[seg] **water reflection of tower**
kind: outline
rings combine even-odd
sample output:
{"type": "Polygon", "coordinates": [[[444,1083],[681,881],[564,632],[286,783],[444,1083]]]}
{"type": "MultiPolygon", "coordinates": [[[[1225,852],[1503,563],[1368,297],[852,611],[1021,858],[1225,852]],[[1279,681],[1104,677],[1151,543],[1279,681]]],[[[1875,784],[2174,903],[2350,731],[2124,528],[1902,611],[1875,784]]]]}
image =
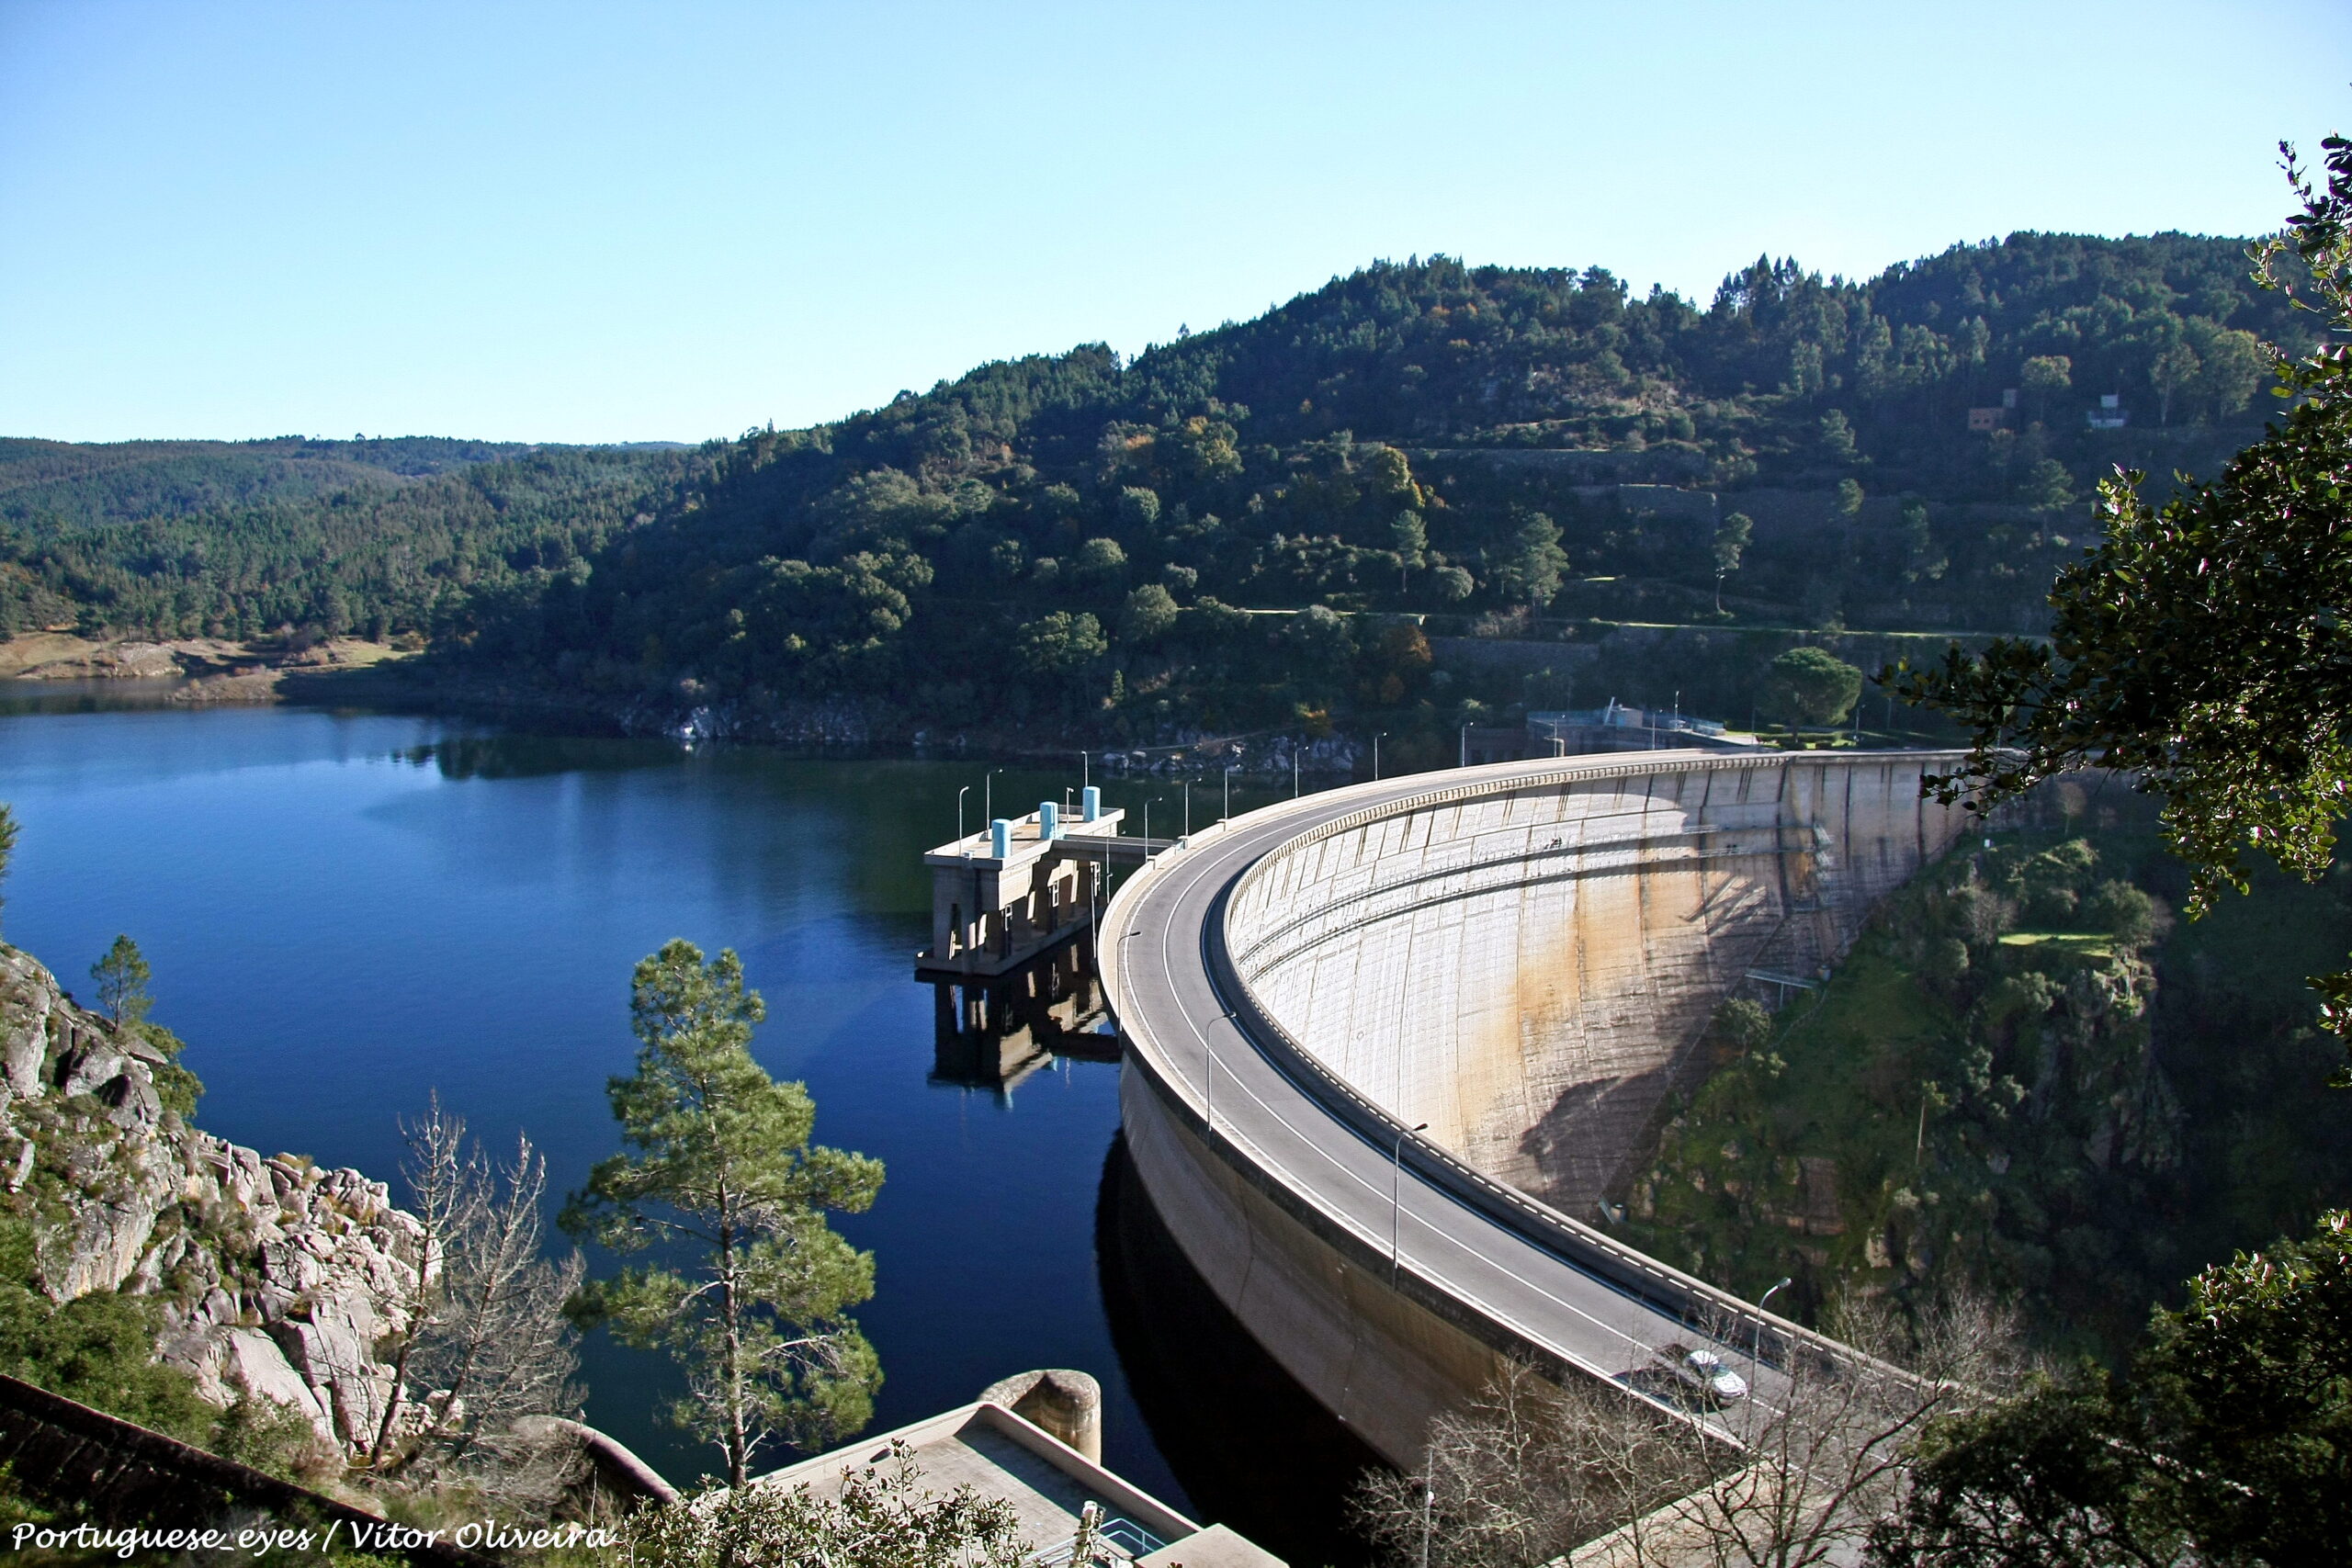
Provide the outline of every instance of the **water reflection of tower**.
{"type": "Polygon", "coordinates": [[[1225,1523],[1292,1563],[1352,1568],[1368,1561],[1369,1550],[1346,1526],[1346,1496],[1380,1457],[1326,1409],[1261,1348],[1189,1261],[1158,1213],[1120,1136],[1114,1141],[1105,1163],[1096,1210],[1097,1268],[1111,1337],[1130,1392],[1156,1445],[1201,1519],[1225,1523]]]}
{"type": "Polygon", "coordinates": [[[933,975],[935,1055],[932,1083],[988,1089],[1004,1094],[1058,1056],[1115,1064],[1120,1054],[1116,1035],[1109,1031],[1102,989],[1095,974],[1091,934],[1083,932],[1001,976],[950,978],[933,975]]]}

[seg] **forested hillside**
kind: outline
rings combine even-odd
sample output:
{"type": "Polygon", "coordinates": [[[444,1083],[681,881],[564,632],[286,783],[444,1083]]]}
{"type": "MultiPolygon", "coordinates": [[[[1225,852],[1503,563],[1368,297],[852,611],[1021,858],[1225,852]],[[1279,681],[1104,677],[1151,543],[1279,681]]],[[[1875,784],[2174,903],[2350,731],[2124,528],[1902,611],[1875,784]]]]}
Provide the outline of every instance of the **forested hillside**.
{"type": "Polygon", "coordinates": [[[2030,1334],[2043,1345],[2119,1359],[2144,1329],[2150,1303],[2177,1299],[2179,1280],[2266,1237],[2307,1230],[2321,1212],[2352,1199],[2352,1130],[2326,1085],[2342,1048],[2319,1029],[2305,976],[2335,959],[2352,934],[2352,877],[2342,868],[2312,886],[2265,870],[2256,897],[2226,899],[2207,919],[2177,922],[2188,871],[2160,842],[2152,803],[2124,791],[2066,784],[1981,841],[1973,836],[1884,904],[1826,986],[1772,1014],[1740,1001],[1722,1010],[1709,1037],[1713,1072],[1670,1105],[1655,1161],[1630,1182],[1616,1221],[1639,1246],[1749,1298],[1791,1275],[1790,1307],[1815,1321],[1830,1303],[1890,1291],[1917,1301],[1964,1285],[2021,1302],[2030,1334]]]}
{"type": "Polygon", "coordinates": [[[0,440],[0,636],[49,626],[158,635],[247,637],[285,627],[337,635],[424,631],[446,602],[541,563],[559,564],[653,516],[693,465],[674,448],[547,447],[425,438],[326,442],[290,437],[248,443],[141,442],[101,446],[0,440]]]}
{"type": "Polygon", "coordinates": [[[2021,233],[1849,282],[1765,259],[1728,277],[1706,309],[1661,291],[1638,299],[1603,270],[1475,268],[1444,257],[1371,266],[1247,322],[1182,337],[1126,363],[1103,346],[995,365],[827,426],[753,433],[688,454],[466,447],[453,443],[259,444],[215,465],[159,446],[141,468],[69,471],[48,453],[0,454],[25,476],[0,496],[0,612],[19,626],[68,616],[124,628],[297,627],[432,632],[444,671],[605,703],[718,710],[744,732],[810,699],[860,704],[886,732],[949,725],[1148,739],[1193,731],[1374,723],[1428,732],[1521,701],[1667,700],[1742,716],[1758,694],[1750,649],[1647,670],[1654,691],[1576,692],[1569,661],[1454,677],[1427,641],[1453,633],[1560,642],[1639,621],[1831,639],[1845,632],[2032,630],[2051,570],[2084,542],[2090,485],[2115,465],[2208,471],[2261,427],[2265,341],[2306,330],[2248,280],[2244,241],[2171,235],[2122,241],[2021,233]]]}
{"type": "MultiPolygon", "coordinates": [[[[1363,613],[1436,615],[1419,629],[1574,636],[1577,616],[1773,626],[2017,629],[2039,613],[2042,584],[2084,532],[2087,487],[2110,465],[2210,468],[2257,428],[2261,339],[2298,330],[2282,303],[2249,284],[2242,242],[2172,236],[2119,242],[2023,234],[1849,284],[1765,261],[1730,278],[1706,310],[1663,293],[1636,299],[1606,273],[1470,268],[1445,258],[1368,268],[1250,322],[1182,338],[1123,366],[1103,348],[1000,365],[829,427],[753,434],[718,453],[710,483],[600,556],[473,598],[445,628],[451,648],[486,668],[538,670],[570,686],[746,707],[850,693],[924,723],[1022,720],[1133,737],[1316,722],[1333,714],[1452,722],[1464,690],[1435,688],[1424,637],[1363,613]],[[1735,512],[1753,520],[1735,570],[1717,547],[1735,512]],[[2104,393],[2129,412],[2121,429],[2091,427],[2104,393]]],[[[1747,693],[1728,688],[1692,696],[1745,709],[1747,693]]]]}

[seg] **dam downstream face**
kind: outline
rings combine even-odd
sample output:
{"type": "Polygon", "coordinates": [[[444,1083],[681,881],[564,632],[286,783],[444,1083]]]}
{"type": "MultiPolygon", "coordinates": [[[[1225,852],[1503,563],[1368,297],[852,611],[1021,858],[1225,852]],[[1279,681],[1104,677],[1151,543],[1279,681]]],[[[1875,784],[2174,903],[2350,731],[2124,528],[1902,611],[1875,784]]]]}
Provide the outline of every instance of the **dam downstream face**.
{"type": "Polygon", "coordinates": [[[1144,1419],[1201,1517],[1222,1521],[1293,1564],[1326,1564],[1345,1568],[1369,1560],[1368,1549],[1348,1526],[1347,1497],[1379,1456],[1268,1354],[1190,1260],[1151,1197],[1122,1136],[1105,1160],[1097,1215],[1097,1258],[1111,1331],[1144,1419]]]}
{"type": "MultiPolygon", "coordinates": [[[[1509,1359],[1643,1390],[1669,1348],[1691,1339],[1848,1353],[1578,1223],[1640,1147],[1653,1111],[1683,1074],[1713,1007],[1742,988],[1807,982],[1849,945],[1872,905],[1949,844],[1966,815],[1923,800],[1921,777],[1955,761],[1944,753],[1732,756],[1664,752],[1488,766],[1351,787],[1245,818],[1180,844],[1125,887],[1108,911],[1107,987],[1129,1047],[1121,1087],[1126,1142],[1169,1228],[1225,1303],[1289,1371],[1394,1463],[1413,1464],[1428,1421],[1476,1391],[1509,1359]]],[[[1764,1354],[1754,1384],[1769,1399],[1781,1374],[1764,1354]]]]}
{"type": "Polygon", "coordinates": [[[1748,978],[1758,972],[1809,977],[1844,951],[1871,905],[1950,841],[1960,816],[1917,798],[1918,768],[1895,762],[1825,764],[1792,761],[1505,786],[1403,807],[1288,843],[1268,854],[1232,893],[1226,932],[1241,981],[1297,1043],[1402,1126],[1428,1123],[1428,1137],[1481,1170],[1573,1215],[1589,1216],[1630,1160],[1715,1007],[1726,997],[1770,984],[1748,978]]]}

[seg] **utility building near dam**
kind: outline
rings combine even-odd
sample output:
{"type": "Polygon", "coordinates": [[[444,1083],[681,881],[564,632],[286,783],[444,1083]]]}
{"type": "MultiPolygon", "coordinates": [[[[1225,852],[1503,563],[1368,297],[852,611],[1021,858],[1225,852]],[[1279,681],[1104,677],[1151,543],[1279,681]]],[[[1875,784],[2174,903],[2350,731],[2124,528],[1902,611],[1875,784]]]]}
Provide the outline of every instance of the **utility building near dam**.
{"type": "Polygon", "coordinates": [[[1101,918],[1100,960],[1125,1046],[1122,1111],[1136,1169],[1185,1255],[1272,1356],[1378,1450],[1403,1466],[1416,1462],[1429,1418],[1478,1389],[1509,1358],[1640,1390],[1667,1346],[1713,1333],[1770,1397],[1777,1361],[1804,1342],[1841,1349],[1627,1247],[1584,1222],[1636,1157],[1665,1095],[1690,1077],[1709,1016],[1726,996],[1810,983],[1852,942],[1871,906],[1952,842],[1967,815],[1921,797],[1921,778],[1957,761],[1945,753],[1703,753],[1685,750],[1502,763],[1352,786],[1256,811],[1178,842],[1125,882],[1101,918]]]}
{"type": "Polygon", "coordinates": [[[928,852],[923,859],[933,878],[933,945],[916,956],[919,976],[1001,976],[1076,933],[1098,913],[1109,870],[1114,864],[1136,864],[1166,844],[1121,835],[1124,811],[1102,807],[1098,787],[1084,788],[1074,815],[1049,799],[1022,818],[994,818],[984,829],[928,852]]]}

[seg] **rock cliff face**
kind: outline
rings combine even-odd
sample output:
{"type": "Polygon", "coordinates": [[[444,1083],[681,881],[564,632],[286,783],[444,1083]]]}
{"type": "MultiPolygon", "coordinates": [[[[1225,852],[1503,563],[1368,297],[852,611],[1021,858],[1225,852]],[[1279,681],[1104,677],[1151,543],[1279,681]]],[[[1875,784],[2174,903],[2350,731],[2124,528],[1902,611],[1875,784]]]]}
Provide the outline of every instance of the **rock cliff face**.
{"type": "Polygon", "coordinates": [[[374,1353],[381,1337],[404,1330],[420,1254],[418,1222],[390,1203],[387,1187],[350,1169],[321,1171],[298,1156],[264,1156],[190,1127],[165,1107],[157,1083],[169,1060],[135,1028],[119,1028],[71,1001],[47,969],[23,952],[0,944],[0,1207],[31,1221],[36,1239],[36,1287],[57,1302],[117,1289],[160,1299],[166,1325],[158,1354],[192,1373],[207,1397],[225,1405],[243,1392],[295,1408],[327,1439],[348,1449],[372,1441],[391,1388],[391,1371],[374,1353]]]}

